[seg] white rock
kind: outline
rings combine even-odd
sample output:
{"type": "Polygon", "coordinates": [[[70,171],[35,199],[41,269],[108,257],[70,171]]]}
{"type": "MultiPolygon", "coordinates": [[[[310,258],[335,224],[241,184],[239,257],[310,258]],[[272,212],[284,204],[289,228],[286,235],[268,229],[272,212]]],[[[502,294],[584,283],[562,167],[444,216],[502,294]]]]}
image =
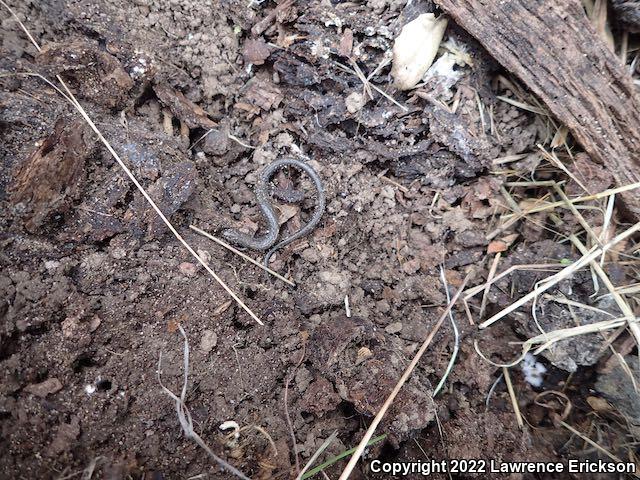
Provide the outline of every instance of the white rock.
{"type": "Polygon", "coordinates": [[[200,344],[200,349],[207,355],[217,344],[217,334],[211,330],[205,330],[203,333],[200,344]]]}
{"type": "Polygon", "coordinates": [[[366,99],[364,95],[360,92],[353,92],[346,97],[345,101],[346,107],[349,113],[355,113],[361,110],[366,103],[366,99]]]}

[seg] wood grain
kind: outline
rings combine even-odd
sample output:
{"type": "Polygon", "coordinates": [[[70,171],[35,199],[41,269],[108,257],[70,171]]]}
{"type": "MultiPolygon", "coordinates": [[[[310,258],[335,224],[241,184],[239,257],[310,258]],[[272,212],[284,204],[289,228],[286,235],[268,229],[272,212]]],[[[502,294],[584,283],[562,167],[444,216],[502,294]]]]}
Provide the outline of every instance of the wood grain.
{"type": "MultiPolygon", "coordinates": [[[[593,159],[606,165],[620,186],[640,182],[640,99],[630,77],[619,60],[599,38],[586,16],[579,0],[555,0],[551,2],[542,0],[436,0],[437,4],[486,48],[488,52],[510,72],[516,75],[542,100],[557,119],[569,128],[574,137],[593,159]]],[[[624,203],[632,217],[640,220],[640,195],[636,189],[623,195],[624,203]]]]}

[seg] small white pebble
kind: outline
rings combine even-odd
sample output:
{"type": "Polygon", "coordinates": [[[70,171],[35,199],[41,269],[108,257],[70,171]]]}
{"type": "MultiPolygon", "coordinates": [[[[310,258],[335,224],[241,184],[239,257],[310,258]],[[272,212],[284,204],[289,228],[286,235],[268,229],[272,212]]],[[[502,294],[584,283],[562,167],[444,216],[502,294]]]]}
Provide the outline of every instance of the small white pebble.
{"type": "Polygon", "coordinates": [[[53,270],[59,267],[61,262],[53,260],[48,260],[50,261],[46,261],[44,265],[47,270],[53,270]]]}

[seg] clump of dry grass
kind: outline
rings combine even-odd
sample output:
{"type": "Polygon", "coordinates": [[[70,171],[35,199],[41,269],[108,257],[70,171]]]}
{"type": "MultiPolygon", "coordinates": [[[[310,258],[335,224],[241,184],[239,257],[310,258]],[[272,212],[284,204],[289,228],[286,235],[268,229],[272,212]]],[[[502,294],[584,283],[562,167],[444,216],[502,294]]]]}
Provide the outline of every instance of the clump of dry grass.
{"type": "MultiPolygon", "coordinates": [[[[494,362],[483,354],[475,341],[476,353],[492,364],[501,368],[518,422],[522,427],[523,421],[517,399],[517,393],[509,375],[509,369],[520,363],[528,351],[539,354],[560,342],[584,335],[598,333],[605,338],[606,347],[629,374],[631,388],[636,388],[635,380],[623,357],[616,350],[612,342],[627,329],[636,345],[640,345],[640,320],[637,315],[640,300],[637,285],[617,285],[608,277],[606,265],[616,263],[631,271],[640,272],[640,261],[637,240],[640,229],[640,222],[629,225],[616,221],[616,204],[620,193],[640,188],[640,182],[596,192],[589,191],[589,181],[574,174],[574,157],[566,129],[556,124],[543,106],[524,94],[509,80],[501,79],[516,94],[516,98],[498,97],[503,101],[539,116],[550,128],[547,138],[537,146],[537,151],[495,159],[494,166],[498,169],[494,173],[508,178],[501,190],[504,201],[497,225],[487,236],[489,241],[522,228],[522,224],[529,223],[537,229],[545,229],[559,242],[569,243],[580,257],[574,261],[520,265],[514,265],[498,274],[498,264],[507,252],[494,254],[486,282],[464,291],[463,300],[470,323],[484,330],[500,321],[504,321],[523,307],[530,306],[532,317],[541,332],[522,342],[522,352],[515,360],[504,363],[494,362]],[[485,318],[488,294],[498,281],[517,271],[549,272],[548,276],[539,282],[527,293],[499,311],[485,318]],[[537,320],[538,300],[541,296],[571,308],[594,310],[604,313],[612,318],[589,324],[580,324],[579,315],[573,314],[574,324],[551,331],[545,331],[537,320]],[[561,282],[582,271],[590,271],[594,293],[587,302],[548,294],[561,282]],[[612,297],[620,313],[616,315],[597,308],[594,303],[604,296],[612,297]],[[530,156],[538,156],[538,162],[534,171],[521,169],[519,162],[530,156]],[[570,181],[583,191],[579,194],[569,195],[566,188],[570,181]],[[480,305],[474,297],[482,295],[480,305]]],[[[559,424],[616,461],[621,460],[562,420],[559,424]]]]}

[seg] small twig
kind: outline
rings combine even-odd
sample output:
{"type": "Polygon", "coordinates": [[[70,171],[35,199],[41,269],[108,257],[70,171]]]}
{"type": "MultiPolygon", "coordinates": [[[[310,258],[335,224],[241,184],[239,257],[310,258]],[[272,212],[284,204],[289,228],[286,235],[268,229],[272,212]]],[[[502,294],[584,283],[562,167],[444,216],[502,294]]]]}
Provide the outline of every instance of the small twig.
{"type": "Polygon", "coordinates": [[[287,377],[285,383],[284,399],[286,420],[288,426],[294,452],[297,474],[300,475],[300,468],[298,448],[294,430],[289,411],[288,404],[288,397],[289,385],[297,370],[303,361],[306,353],[306,340],[302,346],[302,353],[300,359],[292,371],[287,377]]]}
{"type": "Polygon", "coordinates": [[[222,240],[197,227],[190,225],[190,228],[196,232],[212,240],[227,249],[236,254],[270,274],[283,281],[291,286],[295,287],[296,284],[274,271],[240,251],[236,249],[222,240]]]}
{"type": "Polygon", "coordinates": [[[388,397],[370,425],[352,457],[339,478],[339,480],[347,480],[361,456],[379,424],[382,420],[397,395],[412,373],[422,356],[425,352],[444,321],[448,316],[449,311],[457,301],[465,287],[470,275],[468,273],[461,285],[449,304],[431,331],[388,397]]]}

